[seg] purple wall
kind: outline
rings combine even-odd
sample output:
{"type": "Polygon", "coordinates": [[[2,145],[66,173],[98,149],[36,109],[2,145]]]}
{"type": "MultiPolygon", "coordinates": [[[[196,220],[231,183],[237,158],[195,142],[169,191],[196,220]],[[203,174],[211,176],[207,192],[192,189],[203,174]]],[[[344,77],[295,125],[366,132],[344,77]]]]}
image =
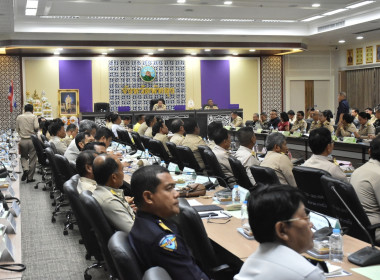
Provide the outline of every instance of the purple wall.
{"type": "Polygon", "coordinates": [[[79,89],[79,100],[80,112],[93,112],[92,95],[92,60],[59,60],[59,85],[60,89],[79,89]]]}
{"type": "Polygon", "coordinates": [[[207,103],[207,99],[213,99],[214,103],[218,105],[218,108],[223,109],[228,109],[230,102],[230,65],[228,60],[201,60],[201,89],[202,105],[207,103]]]}

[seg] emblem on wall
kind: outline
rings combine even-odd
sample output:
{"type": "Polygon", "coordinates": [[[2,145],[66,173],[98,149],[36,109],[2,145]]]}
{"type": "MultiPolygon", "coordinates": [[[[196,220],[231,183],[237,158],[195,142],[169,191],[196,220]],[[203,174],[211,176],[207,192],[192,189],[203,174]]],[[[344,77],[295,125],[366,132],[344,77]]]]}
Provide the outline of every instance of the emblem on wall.
{"type": "Polygon", "coordinates": [[[151,66],[145,66],[141,68],[140,75],[141,79],[146,82],[151,82],[155,79],[156,75],[156,73],[155,69],[151,66]]]}

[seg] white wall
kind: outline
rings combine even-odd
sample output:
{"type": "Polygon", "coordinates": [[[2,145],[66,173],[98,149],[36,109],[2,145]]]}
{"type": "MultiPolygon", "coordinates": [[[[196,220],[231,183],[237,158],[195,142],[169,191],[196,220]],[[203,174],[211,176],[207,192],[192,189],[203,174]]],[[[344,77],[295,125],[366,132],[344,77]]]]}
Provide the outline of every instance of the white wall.
{"type": "Polygon", "coordinates": [[[291,107],[285,111],[287,111],[290,109],[294,110],[296,112],[300,110],[304,111],[305,103],[305,81],[290,80],[290,90],[291,94],[290,97],[290,101],[291,107]]]}

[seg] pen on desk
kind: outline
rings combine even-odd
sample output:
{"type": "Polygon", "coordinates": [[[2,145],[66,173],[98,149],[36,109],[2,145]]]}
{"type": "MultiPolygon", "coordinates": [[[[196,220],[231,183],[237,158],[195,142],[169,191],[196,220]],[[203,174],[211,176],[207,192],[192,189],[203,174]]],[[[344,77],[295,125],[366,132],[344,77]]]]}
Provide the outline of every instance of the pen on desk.
{"type": "Polygon", "coordinates": [[[232,217],[233,216],[228,213],[224,211],[220,211],[220,213],[225,215],[229,218],[230,218],[232,217]]]}

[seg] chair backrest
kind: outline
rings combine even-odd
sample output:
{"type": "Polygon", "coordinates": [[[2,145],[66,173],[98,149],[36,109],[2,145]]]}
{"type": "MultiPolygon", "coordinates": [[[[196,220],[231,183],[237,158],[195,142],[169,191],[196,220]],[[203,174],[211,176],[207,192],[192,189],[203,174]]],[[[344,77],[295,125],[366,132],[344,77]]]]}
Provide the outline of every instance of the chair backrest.
{"type": "Polygon", "coordinates": [[[143,276],[143,272],[141,271],[139,263],[137,258],[128,240],[128,234],[122,231],[118,231],[113,234],[108,243],[108,248],[114,264],[119,276],[119,280],[141,280],[143,276]]]}
{"type": "Polygon", "coordinates": [[[268,167],[258,166],[251,166],[250,169],[251,173],[255,180],[256,184],[272,185],[273,184],[280,184],[280,182],[277,175],[273,169],[268,167]]]}
{"type": "Polygon", "coordinates": [[[135,145],[138,150],[145,151],[145,148],[143,144],[142,143],[140,136],[137,132],[131,132],[132,137],[134,141],[135,145]]]}
{"type": "Polygon", "coordinates": [[[154,155],[159,157],[167,163],[169,163],[171,160],[169,155],[166,151],[162,142],[158,140],[154,139],[150,139],[150,144],[149,142],[150,150],[153,154],[154,155]]]}
{"type": "Polygon", "coordinates": [[[195,157],[192,151],[189,147],[185,146],[176,146],[177,154],[184,167],[192,168],[193,169],[197,172],[202,172],[202,170],[199,165],[195,158],[195,157]]]}
{"type": "Polygon", "coordinates": [[[31,135],[31,139],[33,143],[34,148],[35,148],[39,164],[46,167],[48,164],[46,154],[45,154],[43,146],[41,142],[37,137],[36,135],[31,135]]]}
{"type": "Polygon", "coordinates": [[[204,155],[205,165],[207,164],[209,168],[209,170],[207,170],[208,175],[211,176],[216,176],[218,181],[220,185],[227,188],[229,187],[227,184],[225,175],[222,170],[220,165],[215,155],[211,149],[204,149],[203,153],[204,155]]]}
{"type": "Polygon", "coordinates": [[[293,167],[293,173],[296,183],[298,187],[304,194],[307,200],[307,204],[306,207],[314,211],[327,215],[331,215],[326,203],[326,196],[323,189],[320,179],[322,175],[331,176],[328,172],[320,169],[302,166],[293,167]]]}
{"type": "Polygon", "coordinates": [[[229,156],[228,160],[230,164],[233,174],[237,181],[237,184],[251,191],[254,189],[254,185],[251,182],[247,174],[247,170],[246,169],[239,160],[234,157],[230,156],[229,156]]]}
{"type": "Polygon", "coordinates": [[[49,162],[49,164],[51,168],[53,180],[53,182],[58,189],[59,190],[62,192],[63,190],[63,185],[65,181],[60,180],[59,178],[62,176],[57,164],[56,160],[55,155],[51,147],[48,147],[44,149],[49,162]]]}
{"type": "Polygon", "coordinates": [[[94,232],[91,228],[91,224],[87,219],[85,215],[85,210],[80,200],[79,195],[77,188],[78,181],[80,177],[79,174],[73,176],[70,180],[66,181],[64,185],[64,192],[67,196],[72,210],[75,216],[78,227],[84,244],[87,252],[88,256],[94,256],[95,259],[99,261],[103,260],[103,258],[97,241],[94,232]]]}
{"type": "Polygon", "coordinates": [[[52,142],[48,142],[50,146],[50,147],[54,153],[54,154],[58,154],[58,151],[54,143],[52,142]]]}
{"type": "Polygon", "coordinates": [[[149,269],[144,273],[142,280],[172,280],[172,279],[165,269],[164,269],[161,267],[156,266],[149,269]]]}
{"type": "Polygon", "coordinates": [[[184,167],[182,162],[181,162],[177,153],[176,144],[171,142],[167,142],[166,144],[170,152],[172,159],[171,159],[174,163],[178,164],[179,167],[182,171],[183,167],[184,167]]]}
{"type": "Polygon", "coordinates": [[[357,218],[361,223],[370,233],[374,241],[375,239],[375,230],[370,230],[369,227],[371,225],[369,220],[352,185],[346,182],[333,178],[330,176],[323,175],[321,178],[321,182],[325,193],[326,193],[326,201],[329,208],[332,213],[332,216],[338,219],[342,227],[348,229],[345,233],[366,242],[370,242],[368,238],[336,194],[335,191],[341,196],[343,200],[357,218]]]}
{"type": "Polygon", "coordinates": [[[85,211],[84,212],[87,219],[90,223],[92,228],[94,231],[98,244],[101,250],[102,254],[107,266],[109,274],[113,276],[113,277],[117,277],[118,275],[116,270],[110,253],[108,249],[108,242],[114,232],[107,220],[100,206],[96,200],[89,191],[86,190],[79,195],[81,201],[85,211]]]}
{"type": "Polygon", "coordinates": [[[49,141],[45,135],[41,134],[41,136],[40,136],[42,140],[42,142],[46,142],[44,141],[48,142],[49,141]]]}
{"type": "Polygon", "coordinates": [[[210,147],[205,145],[201,145],[197,147],[199,148],[198,149],[202,159],[205,165],[205,169],[207,174],[209,175],[213,173],[212,169],[211,168],[208,164],[206,159],[205,158],[204,154],[204,150],[206,150],[206,149],[211,151],[210,147]]]}
{"type": "Polygon", "coordinates": [[[376,135],[380,133],[380,126],[378,126],[377,128],[376,126],[375,135],[376,135]]]}
{"type": "Polygon", "coordinates": [[[249,126],[253,127],[254,126],[254,122],[250,120],[248,120],[247,122],[246,120],[245,126],[249,126]]]}
{"type": "Polygon", "coordinates": [[[130,137],[128,132],[124,130],[119,130],[118,128],[117,132],[119,140],[125,144],[129,146],[134,147],[134,145],[130,137]]]}
{"type": "Polygon", "coordinates": [[[55,179],[55,183],[58,188],[63,191],[63,186],[66,181],[76,174],[72,169],[68,161],[64,156],[57,154],[56,153],[53,157],[55,162],[58,169],[58,175],[55,179]]]}
{"type": "Polygon", "coordinates": [[[145,135],[141,136],[140,137],[142,142],[146,149],[150,149],[150,140],[151,138],[147,136],[143,136],[145,135]]]}

